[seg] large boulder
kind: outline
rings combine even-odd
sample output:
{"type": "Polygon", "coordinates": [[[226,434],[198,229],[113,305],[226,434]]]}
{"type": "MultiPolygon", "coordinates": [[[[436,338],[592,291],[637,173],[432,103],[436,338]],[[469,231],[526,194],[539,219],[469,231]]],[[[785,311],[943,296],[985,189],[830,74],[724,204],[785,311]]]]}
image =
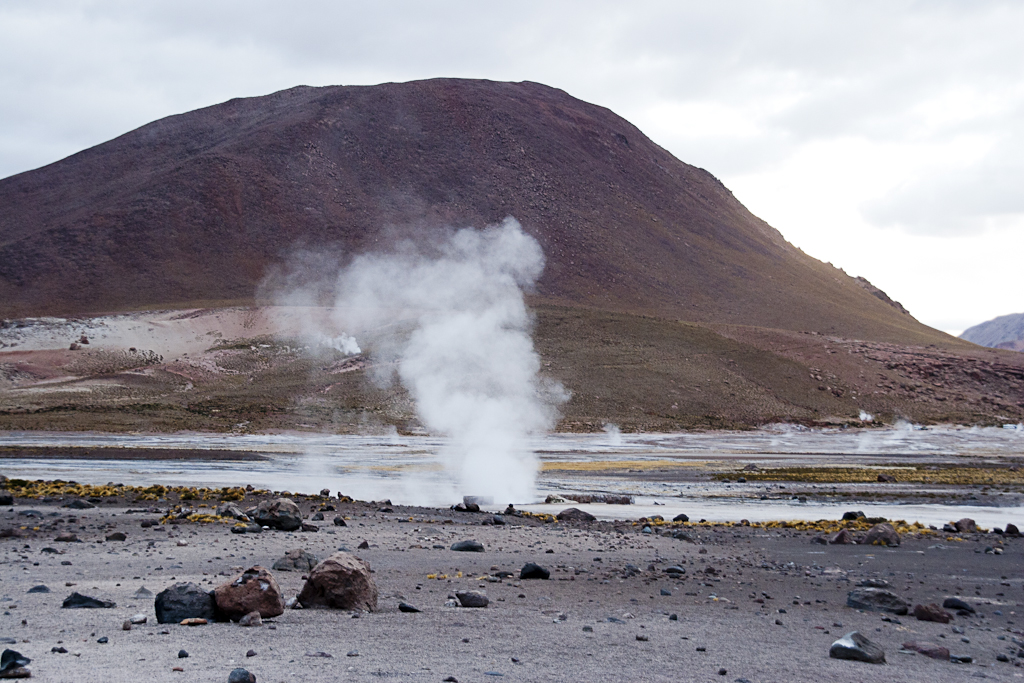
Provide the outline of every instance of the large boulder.
{"type": "Polygon", "coordinates": [[[183,619],[196,618],[206,619],[212,621],[215,616],[215,603],[213,595],[192,582],[179,582],[157,594],[155,598],[155,613],[159,623],[180,623],[183,619]]]}
{"type": "Polygon", "coordinates": [[[887,523],[881,523],[875,525],[868,531],[863,540],[863,544],[868,545],[883,545],[896,547],[900,545],[900,537],[893,527],[887,523]]]}
{"type": "Polygon", "coordinates": [[[561,521],[569,521],[586,522],[595,521],[596,517],[586,512],[574,507],[564,509],[556,515],[556,518],[561,521]]]}
{"type": "Polygon", "coordinates": [[[302,549],[293,549],[286,551],[285,556],[275,561],[272,567],[273,570],[280,571],[295,571],[305,573],[309,572],[319,563],[319,559],[314,555],[302,549]]]}
{"type": "Polygon", "coordinates": [[[974,533],[978,531],[976,523],[973,519],[967,518],[963,518],[954,523],[954,526],[957,532],[964,533],[974,533]]]}
{"type": "Polygon", "coordinates": [[[263,501],[257,506],[254,516],[255,522],[260,525],[285,531],[293,531],[299,529],[302,525],[302,516],[299,508],[292,500],[285,498],[280,498],[273,500],[263,501]]]}
{"type": "Polygon", "coordinates": [[[858,632],[854,631],[845,635],[830,646],[829,657],[840,659],[860,661],[871,663],[885,663],[885,654],[881,647],[858,632]]]}
{"type": "Polygon", "coordinates": [[[305,607],[323,607],[372,611],[376,609],[378,592],[371,575],[369,564],[346,552],[336,552],[318,564],[312,571],[298,596],[299,602],[305,607]]]}
{"type": "Polygon", "coordinates": [[[229,582],[216,587],[214,595],[217,610],[222,617],[235,622],[251,612],[258,612],[262,618],[270,618],[284,614],[285,603],[280,587],[271,573],[261,566],[256,565],[248,569],[229,582]]]}
{"type": "Polygon", "coordinates": [[[870,611],[888,612],[899,615],[906,615],[910,609],[908,603],[898,596],[891,592],[880,588],[858,588],[849,592],[846,603],[848,607],[870,611]]]}
{"type": "Polygon", "coordinates": [[[547,569],[535,563],[530,562],[525,564],[520,573],[520,579],[524,580],[529,579],[536,579],[547,580],[550,576],[550,571],[547,569]]]}

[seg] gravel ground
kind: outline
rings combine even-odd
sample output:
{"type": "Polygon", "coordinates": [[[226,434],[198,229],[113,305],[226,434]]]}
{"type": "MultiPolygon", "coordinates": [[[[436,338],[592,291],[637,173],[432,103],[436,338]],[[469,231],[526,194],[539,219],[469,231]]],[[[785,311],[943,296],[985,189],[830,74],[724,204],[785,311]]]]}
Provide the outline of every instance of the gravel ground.
{"type": "MultiPolygon", "coordinates": [[[[0,529],[17,529],[21,537],[0,539],[0,637],[17,640],[8,646],[31,658],[32,677],[47,681],[226,681],[233,667],[247,667],[260,682],[365,680],[468,681],[866,681],[962,681],[973,676],[1012,682],[1024,674],[1013,638],[1023,641],[1022,540],[983,535],[905,537],[900,548],[814,545],[811,533],[743,527],[693,527],[694,543],[648,533],[628,523],[546,524],[511,517],[505,526],[480,525],[483,515],[402,506],[380,513],[378,504],[348,503],[326,514],[318,533],[231,534],[227,524],[139,525],[160,515],[134,512],[122,501],[82,511],[22,499],[0,512],[0,529]],[[343,547],[370,562],[380,594],[377,612],[358,614],[328,610],[290,610],[254,629],[223,622],[195,627],[155,624],[153,600],[132,598],[142,585],[154,593],[180,580],[213,588],[251,565],[270,566],[290,548],[304,548],[322,558],[343,547]],[[846,593],[864,578],[883,578],[910,603],[930,603],[956,594],[978,606],[978,616],[945,625],[845,608],[846,593]],[[887,665],[829,659],[829,644],[855,629],[885,648],[887,665]],[[974,665],[954,664],[898,652],[902,641],[931,640],[974,659],[974,665]],[[479,579],[500,570],[516,572],[529,560],[551,569],[551,580],[479,579]],[[486,591],[491,603],[483,609],[445,607],[449,594],[469,588],[486,591]],[[73,591],[117,602],[114,609],[61,610],[61,601],[73,591]],[[484,543],[485,553],[450,552],[452,542],[471,538],[484,543]],[[140,612],[150,621],[125,632],[121,622],[140,612]],[[82,543],[54,542],[58,532],[75,531],[82,543]],[[671,579],[663,570],[674,564],[686,568],[685,579],[671,579]],[[401,613],[396,606],[403,600],[420,608],[422,613],[401,613]],[[103,540],[114,529],[129,534],[125,542],[103,540]],[[334,527],[330,520],[339,512],[349,518],[347,527],[334,527]],[[27,507],[43,513],[40,519],[17,514],[27,507]],[[38,583],[50,587],[51,593],[26,593],[38,583]],[[1002,540],[1003,555],[983,553],[1002,540]]],[[[274,572],[287,598],[297,594],[304,582],[300,573],[274,572]]],[[[309,501],[299,501],[304,513],[315,508],[309,501]]]]}

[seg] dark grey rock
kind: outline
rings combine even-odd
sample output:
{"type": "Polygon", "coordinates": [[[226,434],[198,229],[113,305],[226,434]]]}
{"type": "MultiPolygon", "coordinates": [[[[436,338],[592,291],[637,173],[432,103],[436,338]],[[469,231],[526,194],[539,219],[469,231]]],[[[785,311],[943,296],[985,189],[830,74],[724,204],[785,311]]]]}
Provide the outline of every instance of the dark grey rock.
{"type": "Polygon", "coordinates": [[[681,513],[673,518],[672,522],[688,522],[689,518],[687,514],[681,513]]]}
{"type": "Polygon", "coordinates": [[[485,594],[479,591],[456,591],[456,598],[463,607],[476,608],[485,608],[489,603],[489,599],[485,594]]]}
{"type": "Polygon", "coordinates": [[[256,523],[263,526],[284,531],[293,531],[302,528],[302,517],[299,508],[292,500],[285,498],[262,501],[255,510],[253,517],[256,523]]]}
{"type": "Polygon", "coordinates": [[[106,644],[109,642],[109,638],[105,636],[99,638],[96,642],[100,644],[106,644]]]}
{"type": "Polygon", "coordinates": [[[324,521],[324,514],[321,512],[316,512],[311,516],[311,520],[314,521],[324,521]]]}
{"type": "Polygon", "coordinates": [[[275,561],[272,566],[272,570],[285,571],[295,571],[305,573],[311,571],[320,561],[316,556],[303,549],[294,549],[286,551],[285,556],[275,561]]]}
{"type": "Polygon", "coordinates": [[[494,525],[505,525],[506,521],[502,515],[495,515],[490,519],[494,525]]]}
{"type": "Polygon", "coordinates": [[[31,659],[12,649],[5,649],[0,657],[0,673],[9,673],[16,669],[26,666],[31,662],[31,659]]]}
{"type": "Polygon", "coordinates": [[[973,533],[978,531],[977,526],[974,520],[969,518],[963,518],[954,523],[956,530],[961,533],[973,533]]]}
{"type": "Polygon", "coordinates": [[[213,621],[215,617],[215,600],[213,595],[194,583],[188,582],[179,582],[157,594],[155,600],[155,610],[158,623],[178,623],[185,619],[194,618],[200,618],[213,621]]]}
{"type": "Polygon", "coordinates": [[[182,649],[178,651],[177,657],[180,658],[188,658],[189,654],[186,650],[182,649]]]}
{"type": "Polygon", "coordinates": [[[975,608],[967,602],[955,597],[950,597],[945,599],[942,605],[943,608],[955,610],[959,612],[966,612],[971,614],[975,613],[975,608]]]}
{"type": "Polygon", "coordinates": [[[228,683],[256,683],[256,676],[243,668],[236,668],[229,673],[228,683]]]}
{"type": "Polygon", "coordinates": [[[409,604],[404,602],[400,602],[398,607],[401,612],[408,613],[417,613],[421,612],[421,610],[409,604]]]}
{"type": "Polygon", "coordinates": [[[31,587],[26,593],[51,593],[50,589],[45,585],[42,584],[31,587]]]}
{"type": "Polygon", "coordinates": [[[909,608],[908,603],[898,596],[891,592],[880,588],[859,588],[849,592],[846,604],[851,608],[871,611],[886,612],[902,615],[908,614],[909,608]]]}
{"type": "Polygon", "coordinates": [[[347,526],[346,522],[342,516],[339,515],[334,517],[333,522],[334,526],[344,527],[347,526]]]}
{"type": "Polygon", "coordinates": [[[12,494],[6,493],[0,493],[0,506],[10,506],[14,504],[14,498],[12,494]]]}
{"type": "Polygon", "coordinates": [[[843,514],[842,519],[844,521],[855,521],[864,518],[865,514],[861,511],[848,511],[843,514]]]}
{"type": "Polygon", "coordinates": [[[661,589],[660,591],[660,595],[665,596],[671,596],[672,594],[670,590],[666,589],[661,589]]]}
{"type": "Polygon", "coordinates": [[[67,503],[63,507],[74,509],[88,509],[95,508],[95,505],[85,500],[80,499],[76,499],[67,503]]]}
{"type": "Polygon", "coordinates": [[[484,552],[484,547],[482,544],[475,540],[470,539],[456,542],[449,549],[453,551],[464,552],[484,552]]]}
{"type": "Polygon", "coordinates": [[[105,540],[109,542],[122,542],[127,540],[127,535],[122,532],[114,532],[105,536],[105,540]]]}
{"type": "Polygon", "coordinates": [[[546,580],[550,578],[550,571],[547,569],[535,563],[530,562],[524,565],[520,572],[520,579],[539,579],[546,580]]]}
{"type": "Polygon", "coordinates": [[[884,545],[894,547],[900,545],[900,537],[893,527],[887,523],[880,523],[872,527],[867,533],[862,542],[865,545],[884,545]]]}
{"type": "Polygon", "coordinates": [[[860,661],[879,664],[885,663],[885,655],[883,649],[856,631],[845,635],[831,645],[829,653],[830,658],[860,661]]]}
{"type": "Polygon", "coordinates": [[[102,600],[83,595],[77,592],[73,592],[70,596],[63,601],[62,608],[74,609],[75,608],[112,608],[116,607],[116,603],[102,600]]]}
{"type": "Polygon", "coordinates": [[[681,576],[686,574],[686,569],[680,566],[674,565],[664,569],[663,572],[668,574],[673,575],[681,576]]]}
{"type": "Polygon", "coordinates": [[[582,521],[586,522],[595,521],[597,517],[577,508],[568,508],[556,514],[556,518],[561,521],[582,521]]]}

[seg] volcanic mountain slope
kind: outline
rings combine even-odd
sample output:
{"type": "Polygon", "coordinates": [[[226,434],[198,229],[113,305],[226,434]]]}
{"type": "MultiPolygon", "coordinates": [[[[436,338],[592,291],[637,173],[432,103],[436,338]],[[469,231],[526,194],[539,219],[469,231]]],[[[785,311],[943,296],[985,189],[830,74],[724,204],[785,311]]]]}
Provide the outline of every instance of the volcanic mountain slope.
{"type": "MultiPolygon", "coordinates": [[[[410,235],[426,238],[442,227],[483,226],[513,215],[542,244],[548,263],[531,302],[537,314],[535,336],[545,372],[572,391],[559,428],[591,430],[613,421],[628,429],[746,426],[769,422],[858,423],[860,411],[927,422],[1015,423],[1024,418],[1024,355],[976,346],[922,325],[882,291],[804,254],[751,213],[714,177],[673,157],[616,114],[540,84],[434,80],[366,87],[295,88],[264,97],[244,99],[161,120],[59,162],[0,181],[0,316],[82,315],[94,312],[253,304],[262,280],[298,248],[354,255],[410,235]]],[[[417,429],[413,407],[400,389],[382,390],[367,379],[373,356],[325,361],[298,353],[296,343],[259,324],[262,308],[137,313],[121,336],[70,350],[89,324],[77,320],[56,324],[56,343],[27,349],[23,333],[47,321],[0,321],[0,429],[295,429],[364,430],[374,423],[417,429]],[[171,328],[188,320],[188,353],[173,350],[171,328]]]]}
{"type": "Polygon", "coordinates": [[[51,165],[0,181],[0,315],[71,313],[173,305],[198,301],[251,300],[264,273],[298,244],[316,248],[329,244],[349,254],[380,246],[398,229],[423,232],[436,225],[481,226],[513,215],[539,240],[549,260],[538,290],[544,302],[644,313],[685,320],[804,330],[895,342],[957,343],[919,323],[869,287],[795,249],[774,229],[752,215],[708,172],[682,163],[612,112],[539,84],[440,79],[364,87],[298,87],[263,97],[237,100],[158,121],[51,165]]]}
{"type": "Polygon", "coordinates": [[[1024,313],[1000,316],[974,326],[966,330],[961,334],[959,338],[987,347],[1024,351],[1024,313]]]}

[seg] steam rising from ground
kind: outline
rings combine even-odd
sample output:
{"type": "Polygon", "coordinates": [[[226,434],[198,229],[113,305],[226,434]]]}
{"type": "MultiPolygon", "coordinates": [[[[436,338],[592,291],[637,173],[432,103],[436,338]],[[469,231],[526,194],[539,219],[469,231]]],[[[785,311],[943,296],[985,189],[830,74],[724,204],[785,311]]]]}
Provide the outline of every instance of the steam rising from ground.
{"type": "Polygon", "coordinates": [[[539,461],[530,449],[529,438],[552,428],[557,418],[556,406],[567,398],[562,386],[539,377],[540,362],[531,339],[532,319],[522,294],[534,285],[544,266],[542,248],[510,217],[502,223],[481,230],[465,229],[449,233],[438,243],[426,246],[406,241],[393,251],[360,255],[339,270],[330,286],[307,279],[304,287],[284,291],[277,301],[308,301],[329,292],[333,302],[329,321],[319,321],[317,334],[336,334],[341,329],[355,335],[361,347],[369,349],[378,382],[400,381],[413,399],[419,419],[433,433],[449,437],[441,456],[447,481],[426,483],[426,475],[408,481],[409,502],[449,502],[453,496],[474,495],[493,498],[495,503],[533,501],[539,461]]]}

